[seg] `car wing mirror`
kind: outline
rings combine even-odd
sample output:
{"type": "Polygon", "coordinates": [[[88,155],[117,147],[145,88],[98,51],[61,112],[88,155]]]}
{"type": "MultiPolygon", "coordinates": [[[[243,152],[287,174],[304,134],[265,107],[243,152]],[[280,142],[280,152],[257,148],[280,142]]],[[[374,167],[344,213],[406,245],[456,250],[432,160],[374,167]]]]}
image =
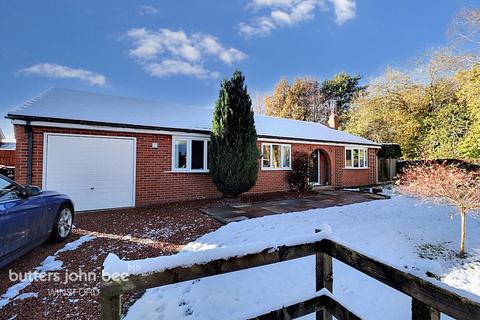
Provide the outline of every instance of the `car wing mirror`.
{"type": "Polygon", "coordinates": [[[27,197],[39,195],[41,191],[38,187],[34,186],[25,186],[26,195],[27,197]]]}

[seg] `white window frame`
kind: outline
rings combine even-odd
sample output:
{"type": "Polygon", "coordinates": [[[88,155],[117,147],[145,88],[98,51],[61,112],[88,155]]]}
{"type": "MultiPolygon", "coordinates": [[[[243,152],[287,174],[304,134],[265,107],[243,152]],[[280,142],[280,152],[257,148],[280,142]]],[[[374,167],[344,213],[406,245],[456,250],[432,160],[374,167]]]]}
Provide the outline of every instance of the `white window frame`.
{"type": "Polygon", "coordinates": [[[184,172],[193,173],[209,173],[208,164],[208,143],[210,140],[209,138],[193,136],[172,136],[171,153],[171,172],[177,172],[186,173],[184,172]],[[192,140],[199,141],[204,141],[204,153],[203,157],[205,169],[191,169],[192,161],[192,140]],[[186,168],[175,168],[175,145],[177,141],[187,141],[187,159],[186,168]]]}
{"type": "Polygon", "coordinates": [[[344,160],[346,170],[347,169],[368,169],[368,147],[356,146],[347,146],[349,147],[345,147],[344,160]],[[359,166],[357,167],[354,166],[355,161],[354,156],[354,150],[358,151],[358,160],[359,166]],[[347,167],[347,151],[348,149],[351,153],[351,165],[347,167]],[[362,152],[364,156],[363,158],[363,162],[360,161],[360,155],[362,152]]]}
{"type": "Polygon", "coordinates": [[[291,170],[292,162],[292,158],[291,154],[292,152],[292,148],[291,144],[271,143],[262,143],[261,146],[262,157],[261,158],[261,166],[262,170],[280,171],[291,170]],[[278,168],[274,168],[272,167],[273,159],[273,145],[281,146],[280,147],[280,167],[278,168]],[[264,157],[263,152],[264,146],[269,146],[270,148],[270,166],[264,166],[263,155],[264,157]],[[284,147],[289,147],[289,159],[290,159],[288,167],[284,167],[284,162],[283,164],[284,156],[284,147]]]}

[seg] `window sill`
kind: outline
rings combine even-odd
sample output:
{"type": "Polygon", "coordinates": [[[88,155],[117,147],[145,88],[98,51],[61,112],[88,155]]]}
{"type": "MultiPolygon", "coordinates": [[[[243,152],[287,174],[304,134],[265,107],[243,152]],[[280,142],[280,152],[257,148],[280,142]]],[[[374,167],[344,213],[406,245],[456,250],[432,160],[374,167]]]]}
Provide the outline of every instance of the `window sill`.
{"type": "Polygon", "coordinates": [[[343,169],[348,170],[366,170],[370,168],[368,167],[346,167],[343,169]]]}
{"type": "Polygon", "coordinates": [[[264,171],[290,171],[293,169],[289,168],[266,168],[262,167],[261,170],[264,171]]]}
{"type": "Polygon", "coordinates": [[[169,171],[165,171],[165,173],[209,173],[209,170],[171,170],[169,171]]]}

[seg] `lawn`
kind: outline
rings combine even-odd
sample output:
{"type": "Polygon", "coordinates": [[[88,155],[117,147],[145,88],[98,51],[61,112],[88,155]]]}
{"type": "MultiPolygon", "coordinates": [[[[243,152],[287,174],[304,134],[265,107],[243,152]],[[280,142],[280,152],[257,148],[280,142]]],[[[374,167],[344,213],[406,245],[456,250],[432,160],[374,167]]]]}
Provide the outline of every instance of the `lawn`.
{"type": "MultiPolygon", "coordinates": [[[[257,242],[280,243],[287,237],[310,234],[317,228],[331,232],[331,236],[349,246],[403,270],[424,277],[428,271],[438,276],[455,291],[472,299],[480,300],[480,222],[470,217],[467,222],[467,256],[464,260],[456,256],[459,247],[460,221],[459,216],[452,216],[456,209],[445,206],[438,206],[405,196],[393,195],[391,199],[357,204],[276,215],[232,223],[203,236],[185,247],[183,251],[207,250],[220,247],[227,248],[250,244],[257,242]]],[[[314,292],[314,257],[309,257],[273,265],[147,290],[143,297],[130,307],[126,319],[242,319],[280,307],[285,303],[314,292]]],[[[411,304],[410,298],[336,261],[334,265],[334,295],[363,319],[409,319],[411,304]]]]}

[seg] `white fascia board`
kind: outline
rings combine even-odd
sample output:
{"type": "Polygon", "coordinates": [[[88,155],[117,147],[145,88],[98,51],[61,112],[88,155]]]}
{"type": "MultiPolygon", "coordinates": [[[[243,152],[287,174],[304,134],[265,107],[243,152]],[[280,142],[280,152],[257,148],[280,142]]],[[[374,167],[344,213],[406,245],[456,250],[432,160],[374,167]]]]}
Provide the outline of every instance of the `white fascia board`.
{"type": "MultiPolygon", "coordinates": [[[[29,125],[35,126],[46,127],[59,128],[72,129],[89,130],[93,130],[115,132],[141,133],[148,134],[166,135],[185,136],[211,137],[209,134],[193,133],[177,131],[156,130],[136,128],[128,128],[118,127],[102,126],[90,125],[76,124],[55,122],[39,121],[31,121],[29,125]]],[[[26,121],[22,120],[12,120],[12,125],[26,125],[26,121]]]]}
{"type": "MultiPolygon", "coordinates": [[[[68,123],[41,121],[31,121],[29,125],[35,126],[48,127],[63,128],[67,129],[94,130],[114,132],[120,132],[139,133],[165,135],[182,136],[210,137],[210,134],[193,133],[178,131],[155,130],[149,129],[133,128],[115,127],[105,126],[89,125],[68,123]]],[[[382,146],[370,145],[360,145],[353,143],[342,143],[328,142],[310,141],[290,139],[274,138],[258,138],[258,141],[265,142],[293,143],[298,144],[327,145],[349,147],[358,147],[380,149],[382,146]]],[[[24,120],[14,120],[12,120],[12,125],[25,125],[28,123],[24,120]]]]}
{"type": "Polygon", "coordinates": [[[299,144],[321,145],[323,145],[336,146],[364,148],[371,148],[380,149],[381,147],[382,146],[370,145],[359,145],[355,143],[339,143],[331,142],[309,141],[291,139],[271,138],[259,138],[258,141],[265,142],[276,142],[286,144],[284,143],[299,144]]]}

